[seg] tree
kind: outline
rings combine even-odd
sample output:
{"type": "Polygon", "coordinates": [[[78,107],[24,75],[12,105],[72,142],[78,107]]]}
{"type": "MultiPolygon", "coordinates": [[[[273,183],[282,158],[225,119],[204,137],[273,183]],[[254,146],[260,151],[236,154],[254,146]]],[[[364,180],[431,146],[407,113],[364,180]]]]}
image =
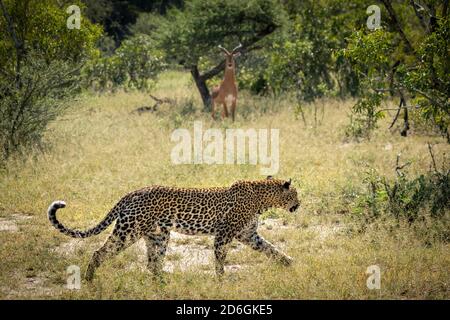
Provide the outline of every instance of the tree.
{"type": "Polygon", "coordinates": [[[382,28],[373,31],[361,30],[353,34],[349,39],[349,44],[343,52],[343,56],[348,59],[357,73],[364,89],[361,97],[355,106],[354,111],[362,120],[368,132],[375,127],[376,120],[384,115],[384,110],[379,108],[382,101],[391,96],[399,98],[399,105],[391,126],[392,128],[402,112],[404,121],[401,135],[406,137],[410,126],[409,115],[411,110],[416,111],[423,117],[437,127],[450,143],[449,127],[450,121],[450,107],[449,103],[450,83],[450,61],[447,56],[450,49],[450,34],[449,1],[392,1],[382,0],[383,10],[382,15],[385,22],[382,28]]]}
{"type": "Polygon", "coordinates": [[[81,0],[86,6],[85,12],[87,17],[93,22],[103,26],[107,39],[112,39],[115,48],[119,47],[121,43],[126,37],[130,36],[130,32],[129,28],[135,23],[140,13],[147,12],[155,12],[164,15],[169,8],[173,6],[179,8],[183,6],[183,0],[81,0]]]}
{"type": "Polygon", "coordinates": [[[41,137],[49,122],[55,120],[68,105],[67,97],[71,97],[77,92],[79,81],[76,70],[72,64],[59,60],[48,63],[43,59],[41,55],[29,52],[27,56],[27,63],[21,66],[20,87],[14,79],[4,78],[0,79],[0,124],[0,160],[7,160],[11,155],[36,147],[42,149],[41,137]]]}
{"type": "Polygon", "coordinates": [[[40,144],[42,135],[48,123],[54,119],[61,111],[65,105],[65,99],[74,94],[79,83],[79,76],[80,65],[85,58],[92,55],[96,52],[94,45],[101,32],[100,28],[92,24],[87,20],[83,20],[83,27],[79,30],[68,30],[66,23],[69,15],[66,11],[68,5],[60,6],[59,1],[53,0],[30,0],[26,1],[6,0],[0,0],[0,143],[1,147],[0,158],[4,160],[24,148],[40,144]]]}
{"type": "MultiPolygon", "coordinates": [[[[68,29],[66,23],[69,16],[66,10],[71,4],[78,4],[76,1],[36,0],[21,1],[17,0],[1,0],[0,5],[0,47],[0,68],[12,71],[26,54],[28,50],[34,50],[40,52],[48,62],[53,59],[64,59],[68,61],[79,61],[87,56],[95,54],[95,43],[101,34],[101,28],[93,24],[87,19],[83,19],[83,27],[79,29],[68,29]]],[[[81,3],[77,2],[82,7],[81,3]]]]}
{"type": "Polygon", "coordinates": [[[143,90],[148,90],[152,83],[166,66],[162,52],[156,48],[153,40],[148,35],[140,34],[123,41],[118,49],[110,56],[103,56],[95,59],[91,59],[83,70],[83,78],[87,87],[94,87],[103,91],[110,89],[113,91],[118,87],[122,87],[143,90]]]}
{"type": "Polygon", "coordinates": [[[355,96],[358,92],[358,82],[353,70],[336,54],[340,49],[346,46],[346,38],[352,33],[354,26],[364,20],[364,5],[361,5],[361,1],[322,1],[307,0],[303,1],[287,1],[286,6],[290,16],[289,22],[281,34],[272,43],[271,50],[268,54],[269,63],[265,73],[265,77],[269,85],[275,93],[292,90],[296,91],[299,102],[311,102],[330,93],[343,97],[349,94],[355,96]]]}
{"type": "Polygon", "coordinates": [[[283,24],[285,13],[277,0],[252,0],[245,3],[238,0],[223,1],[219,0],[191,0],[186,2],[183,10],[173,8],[168,11],[165,19],[161,19],[161,24],[150,35],[158,41],[161,48],[166,52],[168,60],[180,64],[191,73],[206,109],[209,109],[211,99],[209,90],[206,82],[223,71],[225,64],[224,60],[219,60],[220,54],[216,46],[234,47],[242,42],[241,54],[260,48],[257,44],[271,34],[283,24]],[[204,66],[208,71],[201,72],[204,66]]]}

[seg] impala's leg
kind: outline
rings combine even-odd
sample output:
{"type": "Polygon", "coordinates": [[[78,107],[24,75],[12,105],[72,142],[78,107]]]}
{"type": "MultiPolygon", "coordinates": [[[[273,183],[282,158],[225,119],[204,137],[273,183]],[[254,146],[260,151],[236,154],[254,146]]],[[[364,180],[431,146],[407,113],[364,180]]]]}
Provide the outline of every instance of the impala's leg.
{"type": "Polygon", "coordinates": [[[211,107],[212,119],[215,120],[215,100],[214,98],[211,100],[212,104],[211,102],[211,107]]]}
{"type": "Polygon", "coordinates": [[[226,101],[224,101],[223,104],[223,106],[222,119],[226,117],[228,117],[228,110],[226,101]]]}
{"type": "Polygon", "coordinates": [[[236,103],[236,98],[234,98],[232,102],[231,109],[232,119],[233,123],[235,121],[235,117],[236,103]]]}

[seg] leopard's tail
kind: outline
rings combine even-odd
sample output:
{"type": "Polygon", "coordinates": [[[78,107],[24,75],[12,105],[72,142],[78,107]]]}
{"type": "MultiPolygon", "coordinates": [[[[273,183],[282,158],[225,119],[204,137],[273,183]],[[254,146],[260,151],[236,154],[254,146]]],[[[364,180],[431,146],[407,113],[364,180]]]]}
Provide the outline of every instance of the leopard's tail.
{"type": "Polygon", "coordinates": [[[67,204],[63,201],[54,201],[49,207],[47,213],[48,213],[48,217],[51,223],[56,229],[62,233],[75,238],[85,238],[96,235],[100,233],[106,229],[110,224],[118,218],[120,210],[117,205],[112,209],[100,223],[93,227],[85,231],[70,229],[66,227],[61,223],[60,223],[56,217],[56,211],[61,208],[64,208],[67,204]]]}

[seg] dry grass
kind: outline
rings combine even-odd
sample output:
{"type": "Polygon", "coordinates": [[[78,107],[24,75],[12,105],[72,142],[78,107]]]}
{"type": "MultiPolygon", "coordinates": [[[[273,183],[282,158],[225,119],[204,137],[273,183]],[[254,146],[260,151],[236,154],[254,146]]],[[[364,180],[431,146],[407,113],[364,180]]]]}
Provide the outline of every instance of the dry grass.
{"type": "MultiPolygon", "coordinates": [[[[412,161],[409,171],[413,174],[428,169],[429,163],[426,141],[436,143],[435,152],[450,152],[448,145],[440,138],[414,135],[405,139],[387,130],[388,120],[382,122],[371,140],[359,143],[345,141],[344,131],[351,102],[325,101],[323,122],[313,127],[312,112],[307,110],[308,126],[295,119],[293,105],[287,100],[259,99],[243,94],[238,109],[237,122],[213,122],[208,114],[199,112],[199,101],[187,74],[167,72],[153,93],[157,96],[177,99],[179,107],[164,105],[156,112],[139,115],[130,112],[139,107],[153,103],[145,94],[122,92],[98,97],[87,95],[76,102],[70,112],[53,124],[47,135],[49,149],[46,153],[9,163],[0,173],[0,221],[17,226],[14,230],[0,228],[0,298],[115,299],[134,298],[167,299],[187,298],[264,299],[274,298],[299,299],[307,298],[344,299],[449,299],[449,244],[436,243],[425,245],[418,235],[406,226],[371,228],[361,234],[347,232],[353,220],[341,192],[362,189],[362,177],[366,169],[371,167],[388,176],[394,176],[395,155],[401,151],[403,159],[412,161]],[[129,250],[103,265],[98,271],[92,284],[82,283],[82,290],[72,291],[65,289],[66,269],[70,264],[80,265],[83,272],[94,249],[107,237],[109,230],[99,236],[81,241],[69,254],[61,254],[61,245],[72,240],[55,231],[47,220],[46,209],[54,199],[67,200],[68,207],[59,212],[59,219],[69,226],[82,228],[97,223],[117,200],[129,191],[146,185],[159,184],[191,187],[226,186],[238,179],[256,179],[261,177],[258,166],[242,165],[173,165],[170,160],[170,151],[174,144],[170,140],[171,131],[179,126],[191,130],[194,119],[203,121],[203,127],[235,128],[280,128],[280,177],[291,177],[295,186],[301,191],[302,207],[297,216],[275,211],[272,215],[283,218],[281,223],[261,227],[261,233],[295,258],[295,264],[289,268],[280,267],[250,249],[238,247],[229,254],[228,263],[236,266],[221,283],[212,275],[213,263],[185,270],[176,268],[166,276],[166,284],[155,283],[145,269],[143,250],[129,250]],[[372,264],[380,265],[382,271],[381,290],[367,290],[365,269],[372,264]],[[28,215],[32,218],[18,219],[18,215],[28,215]]],[[[210,246],[211,241],[194,238],[191,242],[182,240],[182,244],[172,241],[170,245],[210,246]]],[[[182,258],[176,252],[168,262],[176,262],[182,258]]]]}

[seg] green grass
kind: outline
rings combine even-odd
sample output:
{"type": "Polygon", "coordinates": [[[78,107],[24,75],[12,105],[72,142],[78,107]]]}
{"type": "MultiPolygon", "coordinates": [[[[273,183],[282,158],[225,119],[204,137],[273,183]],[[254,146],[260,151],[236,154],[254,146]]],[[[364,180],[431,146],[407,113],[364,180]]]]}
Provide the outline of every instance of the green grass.
{"type": "MultiPolygon", "coordinates": [[[[27,214],[33,218],[16,221],[20,231],[0,231],[0,298],[113,299],[141,298],[156,299],[196,298],[255,299],[262,298],[311,299],[449,299],[449,277],[450,253],[448,244],[437,242],[425,244],[420,235],[407,225],[391,227],[391,221],[368,227],[364,233],[351,232],[354,221],[346,195],[363,189],[362,179],[367,168],[374,168],[384,175],[394,177],[396,155],[401,152],[403,161],[412,161],[408,169],[412,175],[427,170],[430,163],[426,142],[435,143],[435,153],[449,153],[450,147],[441,138],[411,134],[407,139],[387,130],[389,119],[383,120],[370,141],[358,143],[346,141],[344,133],[352,101],[324,101],[323,123],[314,127],[312,108],[306,106],[307,126],[295,117],[293,103],[288,99],[255,98],[243,92],[237,108],[237,121],[233,123],[229,120],[213,122],[209,114],[201,112],[200,101],[188,74],[167,71],[152,94],[159,97],[169,97],[177,100],[177,106],[163,105],[156,112],[139,115],[131,112],[142,105],[150,105],[154,102],[143,93],[123,92],[101,96],[85,95],[75,102],[70,111],[51,125],[46,136],[48,151],[43,154],[34,154],[25,159],[10,161],[0,173],[0,218],[10,219],[13,213],[27,214]],[[53,200],[60,199],[67,201],[68,207],[58,212],[59,220],[71,227],[83,228],[96,224],[122,196],[131,190],[154,184],[188,187],[228,186],[237,179],[262,179],[258,166],[242,165],[172,165],[169,154],[174,144],[169,140],[172,130],[179,127],[193,130],[193,120],[202,120],[204,128],[280,128],[280,170],[277,177],[293,179],[293,185],[299,189],[302,205],[299,213],[293,215],[277,210],[266,214],[264,218],[281,218],[282,223],[271,228],[261,227],[261,233],[269,240],[279,246],[296,260],[292,267],[284,268],[248,248],[230,253],[228,263],[243,265],[237,272],[228,272],[221,283],[212,275],[213,264],[182,272],[178,269],[166,275],[166,284],[156,283],[144,269],[132,267],[144,258],[138,256],[138,251],[129,249],[100,267],[92,284],[82,283],[82,290],[72,291],[65,289],[66,269],[71,264],[79,265],[83,273],[94,249],[103,242],[112,228],[98,236],[80,241],[78,249],[65,255],[55,248],[71,240],[54,229],[47,220],[46,209],[53,200]],[[365,269],[372,264],[379,265],[382,273],[381,290],[367,290],[365,269]]],[[[211,241],[194,239],[189,243],[210,245],[211,241]]]]}

